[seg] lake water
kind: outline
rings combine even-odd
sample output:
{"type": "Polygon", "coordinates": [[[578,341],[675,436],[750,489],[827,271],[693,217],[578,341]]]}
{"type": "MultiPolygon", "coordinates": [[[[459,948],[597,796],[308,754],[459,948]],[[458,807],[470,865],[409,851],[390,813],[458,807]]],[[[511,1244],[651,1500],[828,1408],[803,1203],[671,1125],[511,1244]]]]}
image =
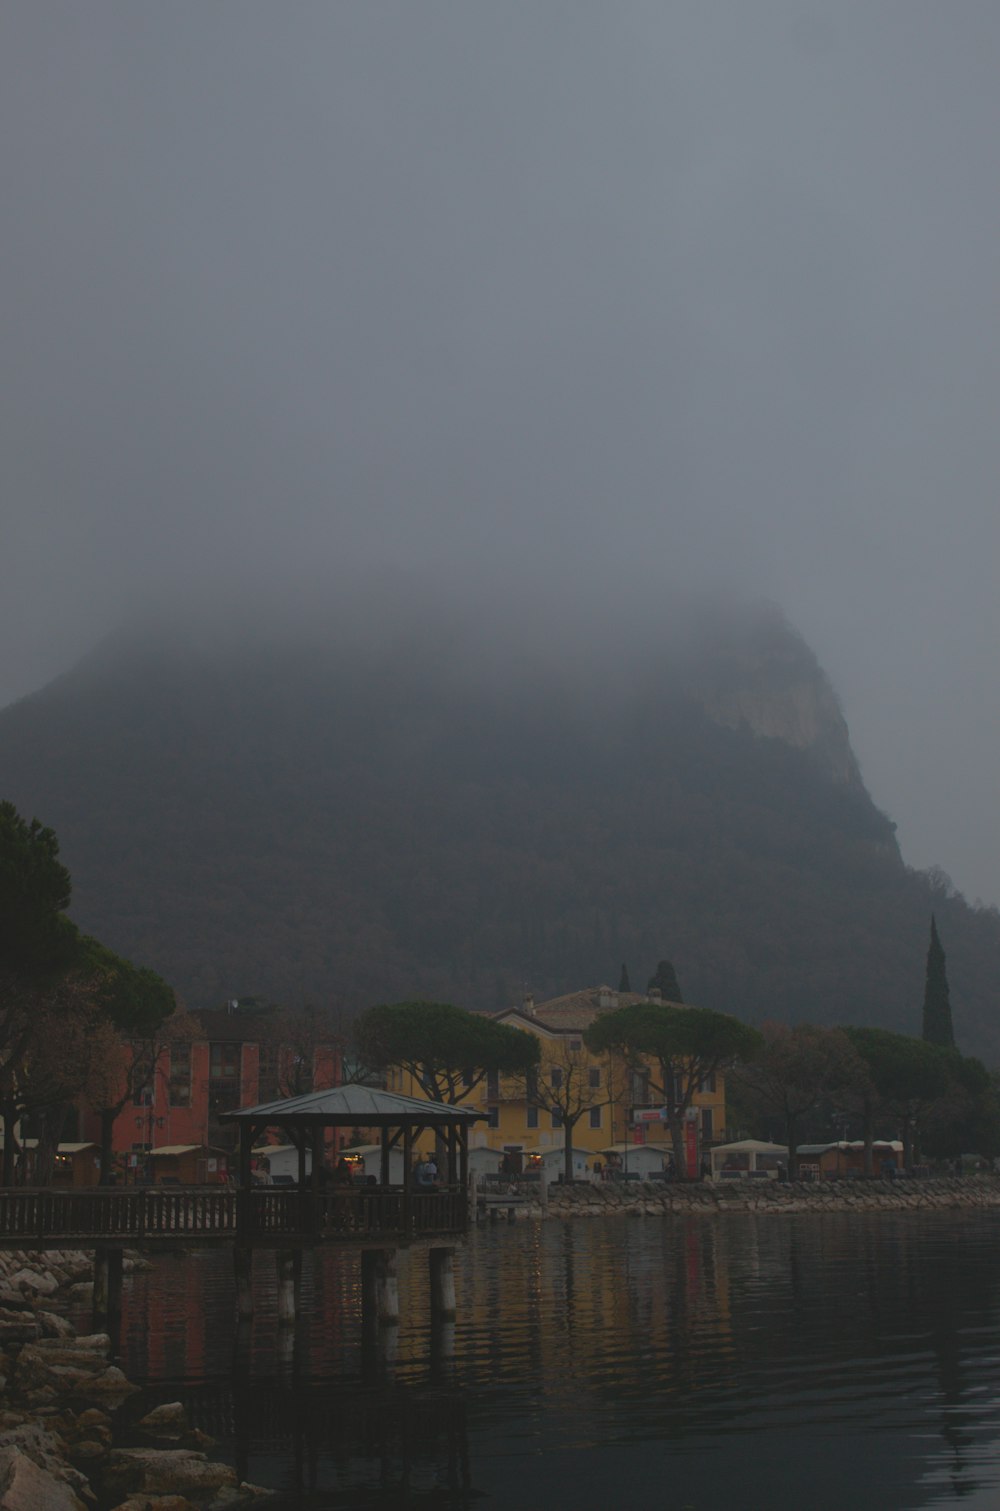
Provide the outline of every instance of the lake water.
{"type": "Polygon", "coordinates": [[[293,1335],[276,1326],[273,1261],[266,1253],[256,1259],[257,1314],[251,1328],[236,1329],[229,1260],[218,1252],[158,1260],[154,1271],[125,1281],[122,1365],[146,1389],[142,1403],[180,1398],[247,1479],[282,1490],[282,1506],[390,1511],[403,1507],[600,1511],[902,1511],[926,1507],[995,1511],[1000,1493],[1000,1213],[901,1213],[520,1223],[480,1229],[455,1261],[459,1312],[455,1329],[431,1331],[424,1255],[400,1256],[401,1325],[392,1357],[362,1342],[357,1258],[307,1255],[302,1289],[303,1317],[293,1335]]]}

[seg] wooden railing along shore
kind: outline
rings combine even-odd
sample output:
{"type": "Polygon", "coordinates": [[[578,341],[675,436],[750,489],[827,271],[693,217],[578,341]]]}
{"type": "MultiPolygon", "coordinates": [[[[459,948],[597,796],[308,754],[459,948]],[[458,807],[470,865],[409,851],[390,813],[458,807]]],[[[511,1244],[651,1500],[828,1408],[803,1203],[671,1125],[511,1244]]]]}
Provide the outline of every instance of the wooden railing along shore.
{"type": "Polygon", "coordinates": [[[0,1248],[86,1247],[93,1243],[177,1242],[182,1244],[232,1242],[272,1247],[329,1242],[356,1242],[380,1238],[399,1244],[423,1237],[463,1234],[467,1226],[467,1201],[459,1189],[444,1189],[431,1192],[355,1189],[317,1194],[291,1189],[234,1190],[221,1187],[153,1187],[68,1191],[45,1188],[0,1190],[0,1248]]]}

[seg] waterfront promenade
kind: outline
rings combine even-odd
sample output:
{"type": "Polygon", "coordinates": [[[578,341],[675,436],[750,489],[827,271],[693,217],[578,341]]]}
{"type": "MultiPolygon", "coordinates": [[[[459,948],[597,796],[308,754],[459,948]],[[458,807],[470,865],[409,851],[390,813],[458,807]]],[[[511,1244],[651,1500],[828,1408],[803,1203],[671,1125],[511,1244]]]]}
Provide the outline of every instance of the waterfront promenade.
{"type": "MultiPolygon", "coordinates": [[[[618,1215],[640,1218],[671,1214],[715,1217],[731,1213],[748,1213],[774,1216],[829,1212],[892,1211],[932,1211],[942,1209],[976,1209],[1000,1207],[1000,1175],[887,1180],[829,1180],[789,1183],[767,1180],[622,1183],[608,1182],[549,1186],[545,1209],[550,1217],[567,1220],[618,1215]]],[[[527,1216],[541,1216],[543,1208],[537,1201],[524,1209],[527,1216]]]]}

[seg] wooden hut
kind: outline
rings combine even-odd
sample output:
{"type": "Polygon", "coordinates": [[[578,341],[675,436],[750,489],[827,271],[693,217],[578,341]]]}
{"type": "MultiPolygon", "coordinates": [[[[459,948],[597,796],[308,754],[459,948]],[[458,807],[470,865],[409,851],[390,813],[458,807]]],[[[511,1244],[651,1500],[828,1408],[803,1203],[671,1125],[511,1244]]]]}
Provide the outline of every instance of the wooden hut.
{"type": "Polygon", "coordinates": [[[79,1189],[95,1186],[100,1183],[100,1170],[99,1147],[93,1142],[63,1143],[58,1144],[53,1171],[53,1184],[79,1189]]]}
{"type": "Polygon", "coordinates": [[[169,1145],[150,1150],[148,1156],[152,1185],[189,1185],[226,1183],[228,1176],[228,1160],[226,1152],[206,1145],[169,1145]]]}

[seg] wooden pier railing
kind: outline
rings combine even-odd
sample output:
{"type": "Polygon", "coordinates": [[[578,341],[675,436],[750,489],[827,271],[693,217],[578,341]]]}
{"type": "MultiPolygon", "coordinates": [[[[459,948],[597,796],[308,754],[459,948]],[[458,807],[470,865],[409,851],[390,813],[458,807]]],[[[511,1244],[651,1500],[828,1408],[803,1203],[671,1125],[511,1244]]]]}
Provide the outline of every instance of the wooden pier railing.
{"type": "Polygon", "coordinates": [[[175,1241],[186,1244],[234,1241],[276,1247],[300,1243],[355,1242],[376,1238],[401,1242],[438,1235],[460,1235],[467,1227],[467,1206],[464,1193],[454,1188],[432,1192],[356,1189],[333,1193],[268,1188],[237,1191],[219,1187],[153,1187],[140,1189],[65,1191],[25,1188],[0,1190],[0,1248],[86,1247],[95,1243],[133,1243],[175,1241]]]}

